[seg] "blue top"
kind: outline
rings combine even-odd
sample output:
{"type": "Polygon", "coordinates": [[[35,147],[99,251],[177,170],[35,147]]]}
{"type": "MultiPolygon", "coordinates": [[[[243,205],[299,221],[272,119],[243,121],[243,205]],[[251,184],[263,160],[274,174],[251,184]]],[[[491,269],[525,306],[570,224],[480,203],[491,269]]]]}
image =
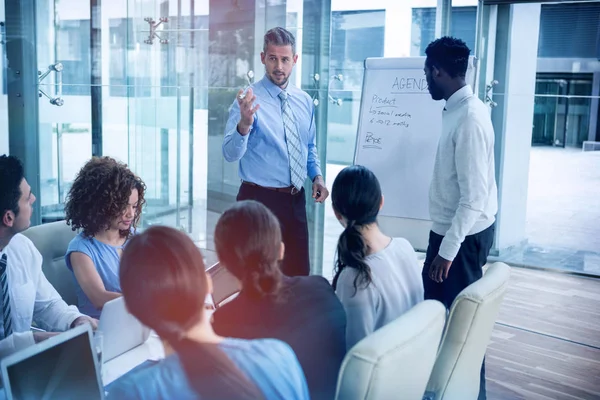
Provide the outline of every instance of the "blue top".
{"type": "MultiPolygon", "coordinates": [[[[220,348],[233,362],[262,392],[266,400],[299,400],[310,399],[304,376],[295,355],[289,346],[276,339],[246,340],[227,338],[218,344],[220,348]]],[[[177,354],[174,354],[155,364],[133,372],[117,380],[108,387],[108,399],[137,399],[142,400],[161,399],[196,400],[200,398],[190,384],[183,366],[177,354]]]]}
{"type": "MultiPolygon", "coordinates": [[[[241,116],[237,99],[234,100],[229,112],[229,117],[225,130],[225,135],[222,148],[224,157],[229,162],[240,160],[239,165],[239,175],[242,180],[268,187],[286,187],[291,186],[289,161],[282,116],[281,101],[278,96],[282,90],[265,76],[251,86],[256,97],[255,104],[260,104],[260,109],[256,112],[254,122],[248,135],[242,136],[236,129],[241,116]]],[[[316,145],[316,134],[313,103],[310,96],[290,83],[287,87],[288,99],[297,124],[302,146],[302,161],[306,163],[308,175],[312,181],[317,175],[322,175],[316,145]]]]}
{"type": "MultiPolygon", "coordinates": [[[[123,246],[115,247],[101,242],[94,238],[85,237],[82,232],[70,241],[65,257],[65,260],[68,268],[73,271],[73,268],[70,259],[71,252],[79,252],[88,256],[93,262],[98,272],[107,291],[121,293],[119,277],[119,269],[120,257],[117,250],[122,249],[123,246]]],[[[94,318],[99,318],[101,313],[101,309],[97,309],[83,291],[73,273],[75,282],[79,311],[94,318]]]]}

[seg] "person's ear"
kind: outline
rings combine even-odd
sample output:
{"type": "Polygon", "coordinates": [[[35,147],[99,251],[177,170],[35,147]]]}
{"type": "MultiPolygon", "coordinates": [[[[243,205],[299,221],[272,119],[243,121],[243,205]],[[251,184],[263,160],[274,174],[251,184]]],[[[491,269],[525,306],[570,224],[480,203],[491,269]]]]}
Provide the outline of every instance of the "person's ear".
{"type": "Polygon", "coordinates": [[[379,210],[381,210],[383,208],[384,204],[384,196],[382,193],[381,198],[381,200],[379,210]]]}
{"type": "Polygon", "coordinates": [[[285,251],[285,245],[282,241],[280,244],[279,255],[278,261],[280,261],[284,259],[285,251]]]}
{"type": "Polygon", "coordinates": [[[6,226],[7,227],[12,227],[16,218],[16,216],[12,210],[7,210],[2,217],[2,224],[6,226]]]}
{"type": "Polygon", "coordinates": [[[334,214],[337,219],[343,227],[346,227],[346,221],[344,217],[334,208],[333,207],[334,214]]]}
{"type": "Polygon", "coordinates": [[[298,54],[297,54],[293,56],[293,64],[295,65],[297,62],[298,58],[298,54]]]}
{"type": "Polygon", "coordinates": [[[261,60],[262,64],[265,64],[265,58],[266,56],[264,52],[261,52],[260,55],[261,60]]]}
{"type": "Polygon", "coordinates": [[[431,69],[432,77],[439,78],[442,76],[442,70],[435,66],[435,65],[431,67],[431,69]]]}

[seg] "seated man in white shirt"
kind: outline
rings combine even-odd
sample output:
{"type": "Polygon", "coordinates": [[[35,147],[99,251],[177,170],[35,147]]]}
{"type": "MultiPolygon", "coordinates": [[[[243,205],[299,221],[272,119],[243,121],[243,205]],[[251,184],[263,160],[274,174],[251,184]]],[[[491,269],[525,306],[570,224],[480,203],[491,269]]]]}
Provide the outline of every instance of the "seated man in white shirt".
{"type": "Polygon", "coordinates": [[[30,240],[20,233],[29,227],[33,204],[36,199],[24,176],[24,170],[20,161],[15,157],[3,155],[0,158],[0,358],[66,330],[84,323],[90,323],[95,330],[98,321],[80,313],[76,307],[67,305],[55,289],[48,281],[42,271],[42,256],[30,240]],[[33,321],[46,332],[32,332],[31,325],[33,321]]]}

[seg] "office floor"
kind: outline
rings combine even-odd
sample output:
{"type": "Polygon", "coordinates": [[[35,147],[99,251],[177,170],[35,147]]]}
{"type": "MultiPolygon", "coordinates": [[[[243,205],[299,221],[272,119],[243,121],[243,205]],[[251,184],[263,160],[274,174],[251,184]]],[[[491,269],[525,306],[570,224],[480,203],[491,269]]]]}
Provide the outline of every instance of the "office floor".
{"type": "Polygon", "coordinates": [[[600,311],[600,279],[578,277],[559,273],[513,268],[509,288],[502,305],[486,356],[488,400],[525,399],[553,400],[560,399],[600,399],[600,311]]]}

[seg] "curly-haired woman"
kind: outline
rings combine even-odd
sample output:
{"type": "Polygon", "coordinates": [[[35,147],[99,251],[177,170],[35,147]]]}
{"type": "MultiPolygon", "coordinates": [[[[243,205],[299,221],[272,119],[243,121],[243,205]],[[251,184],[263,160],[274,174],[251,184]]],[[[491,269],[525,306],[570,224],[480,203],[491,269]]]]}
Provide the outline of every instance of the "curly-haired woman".
{"type": "Polygon", "coordinates": [[[93,317],[98,318],[105,303],[122,295],[119,279],[119,266],[121,253],[130,235],[134,232],[139,221],[144,200],[145,183],[125,165],[109,157],[94,158],[84,165],[76,177],[67,197],[65,208],[67,224],[71,225],[73,230],[82,230],[69,244],[65,258],[68,267],[73,273],[76,281],[79,310],[93,317]]]}

